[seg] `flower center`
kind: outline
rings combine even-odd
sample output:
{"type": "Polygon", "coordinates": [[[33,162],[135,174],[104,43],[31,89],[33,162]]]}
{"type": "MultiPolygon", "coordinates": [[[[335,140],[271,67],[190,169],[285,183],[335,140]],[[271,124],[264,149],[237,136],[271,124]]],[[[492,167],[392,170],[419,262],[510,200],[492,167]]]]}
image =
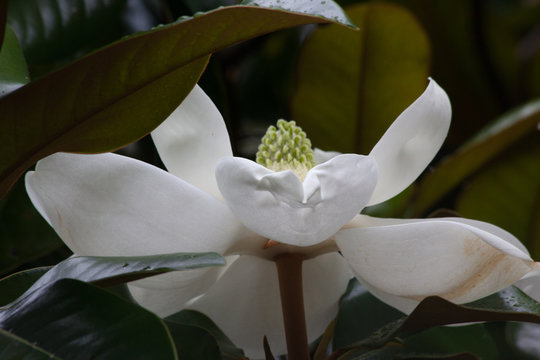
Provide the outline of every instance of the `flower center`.
{"type": "Polygon", "coordinates": [[[256,156],[256,162],[271,170],[278,172],[278,171],[291,170],[303,181],[307,173],[315,164],[313,159],[314,155],[311,145],[311,141],[307,137],[305,132],[293,121],[286,121],[282,119],[277,121],[277,128],[274,126],[270,126],[261,141],[256,156]]]}

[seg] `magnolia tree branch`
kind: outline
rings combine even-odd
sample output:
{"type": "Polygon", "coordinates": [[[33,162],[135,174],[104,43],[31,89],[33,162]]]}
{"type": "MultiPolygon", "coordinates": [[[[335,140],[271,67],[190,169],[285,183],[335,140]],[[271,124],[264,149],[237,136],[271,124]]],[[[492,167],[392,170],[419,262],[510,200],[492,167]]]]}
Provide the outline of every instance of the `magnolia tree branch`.
{"type": "Polygon", "coordinates": [[[291,254],[287,253],[278,255],[274,258],[277,268],[280,287],[280,292],[285,331],[288,356],[288,360],[309,360],[309,349],[307,337],[303,295],[302,272],[302,263],[305,257],[300,254],[291,254]]]}

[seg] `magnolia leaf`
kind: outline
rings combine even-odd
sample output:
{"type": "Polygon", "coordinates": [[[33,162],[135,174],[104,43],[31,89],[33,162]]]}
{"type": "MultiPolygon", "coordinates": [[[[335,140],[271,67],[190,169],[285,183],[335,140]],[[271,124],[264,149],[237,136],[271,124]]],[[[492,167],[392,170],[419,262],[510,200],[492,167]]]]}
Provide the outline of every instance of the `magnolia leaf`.
{"type": "Polygon", "coordinates": [[[27,295],[39,288],[64,278],[70,278],[92,283],[98,286],[105,287],[113,286],[172,271],[194,269],[202,267],[225,265],[224,259],[216,253],[179,253],[170,254],[130,257],[108,257],[86,256],[75,256],[62,261],[46,273],[26,291],[27,295]]]}
{"type": "Polygon", "coordinates": [[[292,0],[287,1],[273,0],[245,0],[240,4],[245,5],[259,6],[279,10],[301,13],[308,15],[315,14],[320,14],[320,16],[329,20],[336,22],[355,28],[356,27],[349,19],[340,7],[333,1],[309,0],[292,0]]]}
{"type": "Polygon", "coordinates": [[[0,280],[0,306],[7,304],[13,301],[23,294],[28,289],[42,276],[52,267],[38,267],[40,268],[35,268],[18,272],[10,275],[0,280]]]}
{"type": "Polygon", "coordinates": [[[349,31],[342,27],[331,25],[315,30],[302,47],[298,65],[298,77],[297,88],[292,101],[292,115],[309,135],[314,145],[324,150],[332,150],[367,154],[397,116],[424,91],[427,81],[430,53],[426,35],[414,17],[406,10],[396,5],[372,3],[347,7],[347,15],[359,27],[359,31],[349,31]]]}
{"type": "Polygon", "coordinates": [[[123,30],[121,21],[126,5],[126,0],[95,1],[91,0],[76,1],[50,0],[20,0],[9,2],[8,22],[19,38],[30,67],[40,66],[48,69],[46,65],[82,54],[116,40],[126,34],[123,30]]]}
{"type": "Polygon", "coordinates": [[[168,327],[179,353],[181,359],[215,359],[238,360],[245,359],[243,351],[235,346],[227,336],[206,316],[199,312],[191,310],[183,310],[164,319],[165,323],[168,327]]]}
{"type": "Polygon", "coordinates": [[[0,99],[0,125],[3,130],[0,134],[0,196],[4,195],[22,173],[37,160],[55,152],[96,153],[115,150],[149,133],[177,107],[193,87],[207,64],[210,54],[240,41],[289,27],[311,23],[326,23],[332,21],[322,17],[325,13],[309,14],[289,12],[254,6],[232,6],[222,8],[129,37],[91,54],[57,71],[28,84],[0,99]]]}
{"type": "Polygon", "coordinates": [[[142,308],[89,284],[74,279],[62,279],[39,289],[21,298],[12,306],[0,312],[0,328],[7,330],[33,344],[65,360],[104,359],[177,359],[175,349],[165,325],[157,316],[142,308]]]}
{"type": "Polygon", "coordinates": [[[537,124],[540,123],[540,101],[534,101],[519,107],[503,116],[488,126],[475,137],[452,155],[446,158],[422,179],[415,192],[413,208],[415,216],[420,216],[430,209],[435,203],[456,186],[469,176],[502,154],[512,145],[517,143],[526,135],[536,131],[537,124]]]}
{"type": "Polygon", "coordinates": [[[20,179],[6,197],[0,200],[0,276],[21,266],[26,263],[33,261],[63,246],[62,242],[52,228],[41,216],[31,203],[26,192],[23,179],[20,179]]]}
{"type": "Polygon", "coordinates": [[[530,252],[533,259],[540,259],[540,195],[540,132],[536,131],[526,138],[522,138],[519,144],[506,151],[494,161],[471,177],[457,197],[456,210],[465,217],[481,220],[495,224],[510,232],[524,243],[530,252]]]}
{"type": "Polygon", "coordinates": [[[0,359],[11,360],[21,359],[28,360],[62,360],[53,354],[42,349],[36,345],[29,342],[17,336],[6,330],[0,329],[0,359]]]}
{"type": "Polygon", "coordinates": [[[521,359],[535,360],[540,358],[540,324],[522,323],[513,322],[506,325],[506,337],[509,343],[513,345],[514,349],[519,353],[521,359]]]}
{"type": "Polygon", "coordinates": [[[9,26],[6,26],[4,41],[1,47],[0,54],[0,97],[4,96],[29,82],[29,76],[24,56],[16,36],[9,26]]]}
{"type": "Polygon", "coordinates": [[[421,358],[421,354],[429,354],[432,356],[447,358],[453,354],[467,354],[468,358],[486,360],[496,359],[498,354],[497,345],[483,324],[476,324],[476,325],[453,327],[437,327],[418,333],[406,338],[404,341],[405,348],[403,357],[408,358],[421,358]]]}
{"type": "Polygon", "coordinates": [[[333,343],[334,349],[338,349],[362,339],[369,337],[375,331],[387,324],[402,318],[404,315],[399,311],[377,299],[370,293],[354,278],[349,281],[348,287],[340,300],[338,317],[337,315],[333,343]]]}

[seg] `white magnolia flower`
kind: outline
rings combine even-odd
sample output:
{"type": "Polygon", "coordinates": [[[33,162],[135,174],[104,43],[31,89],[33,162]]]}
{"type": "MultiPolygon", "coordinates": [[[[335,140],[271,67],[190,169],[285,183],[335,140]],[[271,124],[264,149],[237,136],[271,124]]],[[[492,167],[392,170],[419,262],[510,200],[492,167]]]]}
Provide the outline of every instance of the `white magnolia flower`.
{"type": "Polygon", "coordinates": [[[391,305],[408,313],[425,296],[438,295],[457,303],[464,303],[486,296],[515,282],[536,267],[521,243],[510,234],[490,224],[461,218],[415,219],[379,219],[359,214],[365,206],[380,203],[398,194],[414,181],[432,159],[445,139],[450,122],[451,110],[447,94],[432,80],[424,93],[397,118],[368,156],[350,154],[338,155],[310,169],[305,168],[301,180],[290,170],[276,172],[246,159],[233,157],[226,129],[220,114],[202,90],[196,87],[173,114],[151,134],[169,173],[136,160],[113,154],[91,155],[55,154],[38,162],[36,170],[26,175],[27,190],[35,206],[75,254],[104,256],[216,251],[227,257],[228,265],[223,268],[207,268],[167,274],[131,283],[130,289],[138,302],[164,317],[186,307],[199,310],[210,316],[237,345],[245,349],[248,356],[262,357],[262,338],[266,334],[275,353],[285,353],[285,347],[276,267],[272,260],[279,253],[293,252],[305,254],[303,273],[308,340],[314,340],[336,314],[339,299],[353,273],[374,295],[391,305]]]}

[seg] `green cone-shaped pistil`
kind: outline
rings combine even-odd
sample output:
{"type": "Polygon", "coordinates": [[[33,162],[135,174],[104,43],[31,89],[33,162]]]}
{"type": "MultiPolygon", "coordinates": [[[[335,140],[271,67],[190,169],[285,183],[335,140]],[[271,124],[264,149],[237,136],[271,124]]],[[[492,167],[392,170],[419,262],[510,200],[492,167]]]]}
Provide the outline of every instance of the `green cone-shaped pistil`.
{"type": "Polygon", "coordinates": [[[308,172],[315,164],[313,159],[314,155],[311,145],[311,141],[306,137],[306,133],[293,121],[287,121],[280,119],[277,123],[277,128],[274,126],[270,126],[261,141],[256,156],[256,162],[274,171],[292,170],[302,181],[308,172]]]}

